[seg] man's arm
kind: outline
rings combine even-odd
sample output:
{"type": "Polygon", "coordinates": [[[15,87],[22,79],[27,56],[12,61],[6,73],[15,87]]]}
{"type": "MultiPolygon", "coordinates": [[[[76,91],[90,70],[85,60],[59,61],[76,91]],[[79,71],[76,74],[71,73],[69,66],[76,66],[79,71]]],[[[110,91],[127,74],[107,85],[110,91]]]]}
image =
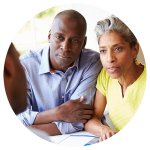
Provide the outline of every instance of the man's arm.
{"type": "MultiPolygon", "coordinates": [[[[32,105],[36,106],[33,101],[32,103],[33,95],[29,93],[31,93],[32,89],[30,84],[28,84],[28,107],[26,111],[18,115],[19,119],[23,122],[23,124],[27,126],[36,125],[36,128],[41,128],[43,123],[45,127],[46,126],[49,127],[51,126],[49,125],[51,122],[55,123],[61,134],[69,133],[78,131],[83,129],[84,125],[85,122],[92,117],[93,111],[92,112],[93,107],[86,104],[93,104],[90,102],[94,100],[93,99],[95,92],[95,86],[97,77],[100,71],[101,65],[99,60],[96,60],[94,63],[92,62],[90,67],[88,67],[87,71],[85,71],[82,79],[79,84],[79,85],[70,98],[75,100],[70,100],[59,106],[52,109],[41,112],[33,111],[32,109],[32,105]],[[80,100],[78,99],[83,95],[85,95],[85,99],[84,102],[85,104],[82,104],[80,100]],[[81,123],[76,123],[78,122],[83,122],[81,123]],[[74,122],[75,123],[70,123],[70,122],[74,122]]],[[[57,132],[59,135],[58,129],[55,133],[57,132]]],[[[28,76],[27,73],[26,76],[28,76]]]]}
{"type": "Polygon", "coordinates": [[[33,123],[33,125],[35,125],[49,123],[56,121],[77,122],[75,123],[85,123],[92,117],[93,113],[93,106],[80,103],[84,100],[84,96],[82,96],[82,97],[76,100],[70,100],[59,106],[52,109],[51,109],[41,112],[38,113],[33,123]]]}
{"type": "Polygon", "coordinates": [[[67,102],[57,107],[46,111],[40,112],[37,115],[34,121],[33,125],[29,126],[35,128],[42,130],[46,132],[50,135],[60,135],[61,133],[57,127],[58,126],[54,123],[50,123],[48,122],[59,121],[74,122],[86,123],[92,116],[93,112],[93,106],[84,104],[82,104],[80,103],[84,100],[84,96],[79,99],[75,100],[70,100],[67,102]],[[50,116],[52,117],[49,117],[50,116]]]}
{"type": "Polygon", "coordinates": [[[88,105],[82,104],[80,99],[73,101],[74,100],[69,100],[69,101],[55,108],[40,112],[37,110],[39,109],[35,98],[34,96],[34,92],[32,89],[30,78],[30,76],[28,73],[28,68],[21,60],[22,65],[23,65],[26,76],[27,82],[27,89],[28,89],[27,93],[27,97],[28,105],[25,111],[18,115],[17,115],[21,122],[26,126],[28,126],[40,124],[45,124],[50,123],[55,121],[59,121],[74,122],[83,122],[83,123],[87,122],[87,119],[91,118],[93,113],[93,107],[88,105]]]}
{"type": "Polygon", "coordinates": [[[60,135],[61,133],[57,127],[55,123],[49,123],[47,124],[34,125],[28,126],[31,128],[35,128],[46,132],[50,135],[52,136],[55,135],[60,135]]]}
{"type": "MultiPolygon", "coordinates": [[[[77,87],[73,93],[71,95],[70,99],[76,99],[82,96],[83,94],[85,98],[83,102],[84,104],[88,104],[93,105],[96,88],[96,86],[97,78],[102,68],[102,65],[98,57],[97,58],[93,58],[93,60],[90,59],[90,62],[88,59],[86,60],[88,63],[85,62],[85,58],[86,57],[82,57],[81,56],[80,61],[84,61],[80,66],[81,68],[83,64],[83,73],[82,71],[80,75],[78,72],[78,76],[81,76],[81,78],[77,87]]],[[[69,123],[69,124],[66,122],[59,122],[61,123],[57,124],[58,129],[60,130],[62,134],[65,134],[80,131],[84,128],[84,124],[82,123],[69,123]]],[[[103,123],[105,119],[103,116],[101,122],[103,123]]],[[[77,79],[75,79],[76,81],[77,83],[77,79]]]]}

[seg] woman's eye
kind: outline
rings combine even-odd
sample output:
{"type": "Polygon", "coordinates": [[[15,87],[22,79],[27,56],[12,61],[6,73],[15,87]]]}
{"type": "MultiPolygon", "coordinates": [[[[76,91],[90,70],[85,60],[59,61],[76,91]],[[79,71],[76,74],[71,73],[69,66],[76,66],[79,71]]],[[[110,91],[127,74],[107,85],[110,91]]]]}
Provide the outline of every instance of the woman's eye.
{"type": "Polygon", "coordinates": [[[120,47],[115,48],[116,51],[119,51],[123,49],[120,47]]]}

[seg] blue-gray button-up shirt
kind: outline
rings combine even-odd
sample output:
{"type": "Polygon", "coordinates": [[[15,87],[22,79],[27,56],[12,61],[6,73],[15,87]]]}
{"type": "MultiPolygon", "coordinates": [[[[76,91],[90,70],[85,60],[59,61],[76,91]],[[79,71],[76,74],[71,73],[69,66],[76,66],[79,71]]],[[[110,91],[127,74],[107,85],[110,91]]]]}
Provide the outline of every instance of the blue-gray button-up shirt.
{"type": "MultiPolygon", "coordinates": [[[[53,73],[50,69],[49,57],[49,53],[50,47],[48,46],[43,49],[35,51],[33,49],[20,57],[20,61],[24,68],[26,76],[27,81],[28,95],[27,99],[28,105],[25,111],[17,115],[21,122],[26,126],[32,125],[36,116],[38,112],[41,112],[59,106],[67,101],[71,99],[72,100],[80,98],[83,94],[85,97],[84,103],[93,105],[94,97],[96,89],[96,85],[97,77],[100,72],[102,68],[98,52],[87,49],[82,49],[82,50],[79,56],[72,67],[68,68],[66,72],[64,73],[58,70],[53,70],[57,73],[53,73]]],[[[82,130],[84,127],[84,123],[73,123],[61,121],[54,122],[62,134],[70,133],[82,130]]]]}

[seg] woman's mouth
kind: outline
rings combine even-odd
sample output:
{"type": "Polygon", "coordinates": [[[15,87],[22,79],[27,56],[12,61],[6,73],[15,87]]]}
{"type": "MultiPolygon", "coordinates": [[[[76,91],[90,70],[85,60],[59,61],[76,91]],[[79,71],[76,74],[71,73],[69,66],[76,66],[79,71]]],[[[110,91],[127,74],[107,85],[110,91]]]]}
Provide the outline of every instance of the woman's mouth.
{"type": "Polygon", "coordinates": [[[112,73],[116,72],[120,67],[117,67],[113,66],[111,67],[107,67],[106,70],[112,73]]]}

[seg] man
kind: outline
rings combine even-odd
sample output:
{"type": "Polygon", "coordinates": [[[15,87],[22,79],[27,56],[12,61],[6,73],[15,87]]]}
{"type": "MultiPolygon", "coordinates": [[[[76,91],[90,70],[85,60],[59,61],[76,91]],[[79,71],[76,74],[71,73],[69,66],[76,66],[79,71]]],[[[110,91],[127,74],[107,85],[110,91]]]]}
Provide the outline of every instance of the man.
{"type": "MultiPolygon", "coordinates": [[[[25,75],[24,70],[19,60],[19,54],[16,50],[13,44],[11,43],[6,56],[4,67],[4,82],[6,94],[8,98],[8,100],[15,114],[18,114],[25,110],[25,109],[27,106],[27,92],[26,79],[25,75]]],[[[36,129],[31,128],[33,129],[28,129],[40,137],[48,141],[49,141],[48,136],[46,133],[36,129]]]]}
{"type": "Polygon", "coordinates": [[[88,49],[84,49],[86,42],[86,22],[84,17],[78,12],[74,10],[66,10],[56,15],[53,21],[51,29],[49,32],[48,39],[50,44],[51,45],[41,50],[35,51],[30,51],[19,58],[25,70],[27,80],[28,96],[28,106],[26,110],[22,113],[18,115],[18,117],[24,125],[36,128],[45,131],[50,135],[54,135],[70,133],[82,130],[87,120],[91,118],[93,113],[93,107],[91,106],[93,103],[95,91],[95,86],[97,77],[102,67],[99,58],[99,53],[88,49]],[[80,103],[83,102],[84,104],[80,103]]]}
{"type": "Polygon", "coordinates": [[[22,66],[20,63],[19,58],[19,54],[16,50],[12,43],[11,44],[8,50],[5,61],[4,70],[4,82],[7,98],[8,96],[8,100],[12,108],[15,113],[15,114],[19,114],[20,112],[24,111],[27,105],[27,96],[26,79],[25,74],[22,66]]]}

